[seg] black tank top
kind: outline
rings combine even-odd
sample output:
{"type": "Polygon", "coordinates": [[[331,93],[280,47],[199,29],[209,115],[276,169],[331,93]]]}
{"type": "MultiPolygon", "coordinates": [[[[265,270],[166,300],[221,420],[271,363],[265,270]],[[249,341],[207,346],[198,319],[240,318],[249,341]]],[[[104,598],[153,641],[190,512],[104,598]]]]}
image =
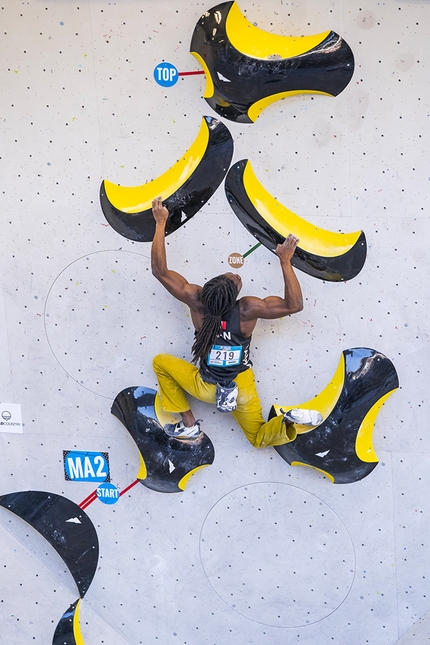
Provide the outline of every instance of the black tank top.
{"type": "Polygon", "coordinates": [[[244,371],[252,366],[249,349],[251,340],[251,336],[247,338],[243,336],[240,330],[240,300],[238,300],[230,311],[223,315],[220,329],[211,350],[206,358],[201,360],[199,370],[204,381],[211,383],[218,383],[222,385],[228,385],[239,373],[244,371]]]}

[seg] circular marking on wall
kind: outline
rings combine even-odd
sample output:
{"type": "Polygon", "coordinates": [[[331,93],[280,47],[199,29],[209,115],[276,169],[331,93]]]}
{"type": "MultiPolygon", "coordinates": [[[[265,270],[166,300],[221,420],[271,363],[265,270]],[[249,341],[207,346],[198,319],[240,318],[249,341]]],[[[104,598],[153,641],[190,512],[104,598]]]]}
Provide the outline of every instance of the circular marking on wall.
{"type": "Polygon", "coordinates": [[[109,505],[113,505],[118,501],[120,497],[120,493],[118,488],[114,484],[110,483],[103,483],[98,486],[96,491],[97,497],[102,503],[109,505]]]}
{"type": "Polygon", "coordinates": [[[224,602],[241,615],[264,625],[282,627],[302,627],[322,620],[337,610],[349,593],[355,576],[355,553],[349,533],[337,514],[319,498],[302,489],[282,483],[261,482],[237,488],[220,499],[209,512],[203,524],[200,537],[200,555],[203,568],[212,587],[224,602]]]}
{"type": "Polygon", "coordinates": [[[153,73],[155,81],[160,85],[164,87],[170,87],[176,84],[178,80],[179,76],[177,68],[171,63],[167,62],[162,62],[155,67],[153,73]]]}
{"type": "Polygon", "coordinates": [[[237,269],[241,268],[244,264],[244,258],[240,253],[234,252],[228,256],[228,262],[230,266],[237,269]]]}
{"type": "Polygon", "coordinates": [[[152,357],[162,351],[170,351],[171,345],[181,337],[172,317],[172,326],[168,324],[168,311],[174,307],[168,294],[160,293],[160,288],[151,274],[149,258],[138,253],[118,250],[92,253],[77,259],[65,268],[54,281],[47,296],[44,315],[45,329],[48,342],[58,362],[68,375],[80,385],[96,394],[111,399],[124,388],[130,386],[155,384],[152,368],[152,357]]]}

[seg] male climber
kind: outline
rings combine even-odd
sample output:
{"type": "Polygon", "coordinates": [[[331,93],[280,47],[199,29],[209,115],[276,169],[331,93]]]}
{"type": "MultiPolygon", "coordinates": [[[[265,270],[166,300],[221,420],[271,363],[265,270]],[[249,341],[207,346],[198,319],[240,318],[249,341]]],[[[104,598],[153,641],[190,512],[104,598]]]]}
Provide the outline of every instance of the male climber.
{"type": "Polygon", "coordinates": [[[226,273],[209,280],[203,287],[190,283],[181,275],[167,267],[165,243],[165,226],[169,214],[160,197],[153,200],[152,209],[156,227],[151,249],[151,266],[154,277],[159,280],[171,295],[188,306],[195,329],[195,338],[192,348],[193,364],[169,354],[158,354],[153,360],[153,367],[158,379],[161,399],[164,409],[169,412],[180,415],[181,421],[175,424],[168,424],[164,429],[168,435],[181,439],[196,440],[202,432],[190,408],[185,392],[203,401],[216,404],[218,410],[231,412],[252,445],[256,447],[277,446],[294,440],[296,435],[295,423],[314,426],[322,422],[322,416],[316,411],[295,409],[273,418],[269,422],[264,421],[249,354],[251,336],[258,319],[276,319],[301,311],[303,307],[301,288],[290,262],[299,240],[290,234],[282,244],[277,246],[276,253],[279,258],[284,282],[284,297],[270,296],[262,299],[248,295],[237,300],[243,282],[238,274],[226,273]]]}

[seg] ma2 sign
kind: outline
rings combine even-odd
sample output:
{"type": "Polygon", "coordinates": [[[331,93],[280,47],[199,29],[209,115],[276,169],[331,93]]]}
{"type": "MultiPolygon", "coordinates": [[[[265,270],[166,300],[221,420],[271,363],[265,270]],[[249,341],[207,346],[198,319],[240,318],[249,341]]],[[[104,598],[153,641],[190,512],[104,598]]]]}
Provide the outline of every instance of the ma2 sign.
{"type": "Polygon", "coordinates": [[[63,456],[65,479],[69,481],[90,482],[110,482],[109,456],[107,452],[91,452],[69,451],[63,451],[63,456]]]}

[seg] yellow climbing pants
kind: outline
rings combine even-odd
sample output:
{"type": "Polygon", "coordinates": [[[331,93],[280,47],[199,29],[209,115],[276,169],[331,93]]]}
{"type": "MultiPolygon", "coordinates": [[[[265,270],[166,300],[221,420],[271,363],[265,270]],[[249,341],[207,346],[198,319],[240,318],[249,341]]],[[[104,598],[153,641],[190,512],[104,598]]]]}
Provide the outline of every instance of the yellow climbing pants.
{"type": "MultiPolygon", "coordinates": [[[[180,413],[189,410],[190,406],[186,397],[185,392],[202,401],[215,404],[216,385],[208,383],[203,380],[197,367],[187,361],[168,354],[159,354],[153,358],[153,367],[158,379],[161,401],[165,410],[171,413],[180,413]]],[[[296,437],[296,431],[293,425],[284,425],[282,416],[276,416],[266,423],[262,415],[262,410],[252,369],[250,368],[238,374],[234,379],[238,387],[237,408],[232,414],[240,426],[247,438],[254,447],[258,448],[281,445],[293,441],[296,437]]]]}

